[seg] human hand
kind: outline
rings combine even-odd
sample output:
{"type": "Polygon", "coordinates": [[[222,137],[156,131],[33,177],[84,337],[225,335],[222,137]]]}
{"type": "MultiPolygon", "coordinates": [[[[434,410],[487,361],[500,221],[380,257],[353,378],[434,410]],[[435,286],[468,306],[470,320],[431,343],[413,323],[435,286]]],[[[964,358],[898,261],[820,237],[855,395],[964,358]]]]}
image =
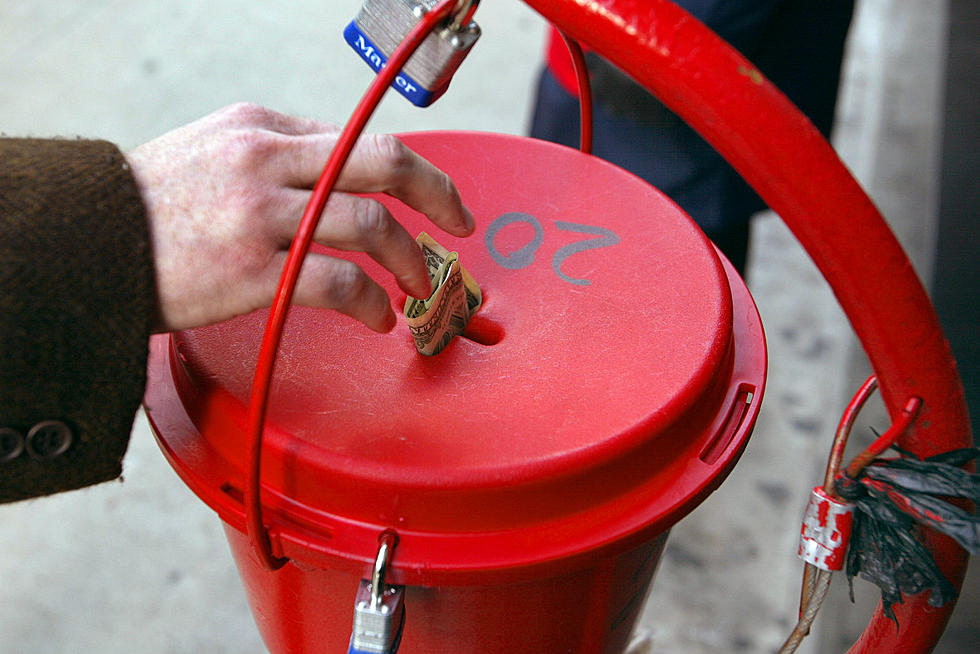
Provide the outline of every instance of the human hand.
{"type": "MultiPolygon", "coordinates": [[[[155,264],[159,311],[155,330],[167,331],[207,325],[271,304],[290,244],[315,183],[341,132],[336,126],[283,115],[255,105],[237,103],[144,144],[126,155],[146,206],[155,264]]],[[[353,151],[328,202],[313,239],[335,249],[365,252],[393,273],[400,287],[411,296],[426,297],[430,291],[429,277],[416,241],[379,202],[348,193],[387,193],[426,215],[433,223],[454,236],[468,236],[475,224],[450,178],[391,136],[363,136],[353,151]]],[[[294,296],[297,304],[335,309],[380,332],[390,331],[397,321],[386,292],[354,263],[312,252],[306,257],[294,296]]]]}

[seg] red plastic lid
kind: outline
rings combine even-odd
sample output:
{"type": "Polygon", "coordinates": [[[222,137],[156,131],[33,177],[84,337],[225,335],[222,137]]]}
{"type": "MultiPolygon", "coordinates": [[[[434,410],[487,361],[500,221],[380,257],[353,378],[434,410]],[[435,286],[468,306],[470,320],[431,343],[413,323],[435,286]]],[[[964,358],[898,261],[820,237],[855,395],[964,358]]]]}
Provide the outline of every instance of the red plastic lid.
{"type": "MultiPolygon", "coordinates": [[[[298,560],[361,568],[374,557],[378,532],[393,527],[401,535],[392,578],[395,583],[443,583],[490,571],[517,578],[529,570],[571,564],[615,544],[652,536],[682,517],[719,483],[744,446],[757,412],[765,374],[765,347],[758,315],[740,279],[723,265],[699,229],[672,202],[644,182],[603,161],[563,147],[512,136],[466,133],[425,133],[404,135],[405,142],[451,175],[477,219],[477,234],[466,240],[439,234],[423,217],[385,198],[386,204],[412,234],[427,230],[453,251],[482,287],[485,302],[468,330],[434,358],[417,355],[403,318],[392,334],[378,335],[346,317],[329,311],[293,307],[282,340],[266,423],[262,469],[265,515],[275,550],[298,560]]],[[[179,333],[153,342],[146,408],[168,458],[187,483],[228,522],[241,529],[247,402],[266,313],[260,312],[212,327],[179,333]]],[[[389,274],[365,256],[349,255],[385,286],[398,308],[405,298],[389,274]]]]}

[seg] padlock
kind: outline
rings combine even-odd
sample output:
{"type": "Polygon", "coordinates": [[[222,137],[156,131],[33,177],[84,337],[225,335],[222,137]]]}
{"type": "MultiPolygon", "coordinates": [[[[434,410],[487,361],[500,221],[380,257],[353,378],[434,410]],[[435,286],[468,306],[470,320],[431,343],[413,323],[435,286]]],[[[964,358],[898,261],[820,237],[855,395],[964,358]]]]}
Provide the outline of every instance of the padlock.
{"type": "Polygon", "coordinates": [[[359,587],[355,602],[355,611],[353,629],[349,654],[394,654],[398,647],[405,617],[403,587],[389,586],[376,593],[370,581],[362,580],[359,587]]]}
{"type": "MultiPolygon", "coordinates": [[[[416,106],[425,107],[437,100],[447,89],[452,77],[481,34],[480,28],[471,18],[478,0],[460,0],[459,5],[454,11],[446,25],[438,28],[424,40],[396,78],[393,86],[416,106]]],[[[424,15],[436,5],[437,0],[366,0],[355,18],[345,29],[344,36],[349,45],[377,72],[381,69],[399,44],[424,15]]]]}
{"type": "Polygon", "coordinates": [[[394,533],[386,532],[381,537],[371,580],[361,580],[355,600],[355,609],[352,633],[348,654],[395,654],[399,646],[405,618],[404,597],[404,587],[387,585],[385,580],[388,566],[396,540],[394,533]]]}

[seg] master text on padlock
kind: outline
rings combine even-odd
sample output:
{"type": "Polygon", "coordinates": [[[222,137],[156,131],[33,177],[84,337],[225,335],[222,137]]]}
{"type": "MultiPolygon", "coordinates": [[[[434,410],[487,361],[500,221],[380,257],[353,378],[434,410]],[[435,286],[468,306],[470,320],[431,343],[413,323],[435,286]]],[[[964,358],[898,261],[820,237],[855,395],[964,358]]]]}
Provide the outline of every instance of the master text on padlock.
{"type": "MultiPolygon", "coordinates": [[[[376,71],[380,71],[387,61],[387,58],[378,51],[362,34],[358,34],[355,40],[355,44],[364,60],[368,62],[376,71]]],[[[409,92],[413,92],[418,89],[407,79],[403,75],[396,76],[395,82],[398,86],[409,92]]]]}

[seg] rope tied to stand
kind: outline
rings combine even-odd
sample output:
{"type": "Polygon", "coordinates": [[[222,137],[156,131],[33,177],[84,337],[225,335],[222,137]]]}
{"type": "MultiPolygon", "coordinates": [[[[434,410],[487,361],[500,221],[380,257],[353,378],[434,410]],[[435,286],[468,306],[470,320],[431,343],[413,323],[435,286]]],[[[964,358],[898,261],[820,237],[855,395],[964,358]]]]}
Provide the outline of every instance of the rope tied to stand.
{"type": "Polygon", "coordinates": [[[833,572],[845,568],[853,603],[853,578],[858,575],[881,589],[883,613],[898,625],[893,606],[905,596],[931,591],[927,603],[938,608],[955,599],[957,592],[938,567],[930,551],[921,543],[921,528],[928,527],[950,537],[971,554],[980,554],[980,518],[957,504],[980,504],[980,476],[964,468],[980,456],[978,447],[963,448],[921,459],[894,444],[913,422],[922,402],[912,397],[894,424],[841,471],[844,448],[859,411],[878,385],[874,375],[867,380],[844,411],[828,462],[824,485],[815,489],[802,528],[800,555],[806,561],[798,622],[778,654],[792,654],[807,634],[827,594],[833,572]],[[897,457],[881,458],[889,448],[899,453],[897,457]]]}

